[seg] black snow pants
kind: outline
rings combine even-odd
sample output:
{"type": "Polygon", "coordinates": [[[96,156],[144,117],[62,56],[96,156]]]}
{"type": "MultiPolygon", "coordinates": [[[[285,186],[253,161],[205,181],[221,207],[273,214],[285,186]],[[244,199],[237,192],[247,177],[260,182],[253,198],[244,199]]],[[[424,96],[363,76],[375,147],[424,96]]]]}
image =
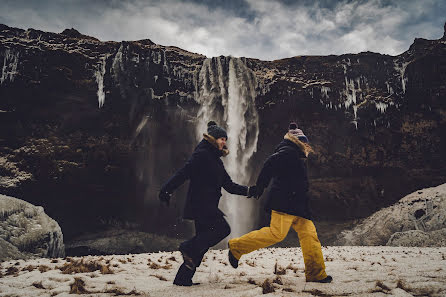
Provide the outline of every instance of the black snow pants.
{"type": "MultiPolygon", "coordinates": [[[[199,266],[205,254],[210,248],[218,243],[230,234],[231,230],[229,225],[223,216],[219,216],[213,219],[199,220],[195,220],[195,236],[192,238],[184,242],[180,245],[180,249],[190,256],[197,267],[199,266]]],[[[196,269],[192,270],[186,268],[184,262],[178,270],[176,278],[186,282],[191,281],[196,269]]]]}

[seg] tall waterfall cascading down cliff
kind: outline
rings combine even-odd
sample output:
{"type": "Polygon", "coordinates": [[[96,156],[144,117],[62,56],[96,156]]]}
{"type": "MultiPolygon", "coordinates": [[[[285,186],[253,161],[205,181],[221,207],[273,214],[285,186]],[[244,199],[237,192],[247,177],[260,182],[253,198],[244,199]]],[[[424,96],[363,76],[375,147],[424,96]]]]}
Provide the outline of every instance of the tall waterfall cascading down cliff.
{"type": "MultiPolygon", "coordinates": [[[[257,83],[253,71],[246,67],[244,58],[218,57],[205,60],[196,80],[196,101],[201,105],[197,115],[198,120],[197,127],[197,139],[201,139],[209,121],[214,120],[220,125],[227,129],[228,137],[227,145],[230,153],[224,160],[226,169],[234,182],[245,185],[250,182],[249,160],[256,151],[259,132],[258,114],[255,107],[256,87],[257,83]]],[[[221,205],[229,220],[232,230],[231,236],[238,236],[252,229],[255,222],[254,202],[243,197],[231,195],[225,193],[222,198],[221,205]]]]}

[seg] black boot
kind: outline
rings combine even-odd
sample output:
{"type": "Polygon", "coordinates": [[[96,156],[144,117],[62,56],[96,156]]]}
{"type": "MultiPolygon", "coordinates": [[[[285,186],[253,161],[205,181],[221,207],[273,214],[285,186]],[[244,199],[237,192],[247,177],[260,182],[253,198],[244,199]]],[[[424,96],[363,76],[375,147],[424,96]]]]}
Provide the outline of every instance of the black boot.
{"type": "Polygon", "coordinates": [[[190,269],[183,263],[180,267],[178,271],[174,280],[173,284],[180,286],[187,286],[198,285],[198,283],[193,283],[192,281],[195,271],[190,269]]]}
{"type": "Polygon", "coordinates": [[[238,265],[239,259],[238,261],[232,253],[229,246],[229,242],[228,244],[228,259],[230,263],[233,268],[237,268],[238,266],[238,265]]]}
{"type": "Polygon", "coordinates": [[[329,274],[327,277],[321,280],[313,281],[311,282],[326,283],[331,283],[333,279],[329,274]]]}

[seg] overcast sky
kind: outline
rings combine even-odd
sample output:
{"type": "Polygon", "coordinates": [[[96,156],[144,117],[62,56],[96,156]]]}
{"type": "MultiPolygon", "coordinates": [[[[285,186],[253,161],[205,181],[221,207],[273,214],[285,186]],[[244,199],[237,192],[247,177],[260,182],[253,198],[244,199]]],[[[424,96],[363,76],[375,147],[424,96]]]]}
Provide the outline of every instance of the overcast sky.
{"type": "Polygon", "coordinates": [[[415,37],[430,39],[438,39],[443,35],[446,18],[446,0],[425,0],[421,1],[403,0],[398,1],[382,0],[353,1],[305,0],[228,0],[224,1],[198,0],[181,1],[173,0],[0,0],[0,23],[25,29],[32,28],[59,33],[66,28],[74,28],[84,34],[93,36],[105,41],[110,40],[118,41],[125,40],[150,39],[157,44],[177,46],[186,50],[203,54],[209,57],[223,55],[242,56],[270,60],[300,55],[322,55],[352,53],[368,51],[397,55],[408,49],[415,37]]]}

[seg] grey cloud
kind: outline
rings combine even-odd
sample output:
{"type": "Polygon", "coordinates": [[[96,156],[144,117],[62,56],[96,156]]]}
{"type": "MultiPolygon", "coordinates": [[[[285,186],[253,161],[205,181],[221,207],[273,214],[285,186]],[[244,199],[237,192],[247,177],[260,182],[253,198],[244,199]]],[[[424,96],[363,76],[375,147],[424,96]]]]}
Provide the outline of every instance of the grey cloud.
{"type": "Polygon", "coordinates": [[[16,1],[4,0],[0,5],[0,21],[12,26],[25,28],[32,27],[38,29],[57,32],[73,27],[83,33],[97,37],[102,40],[135,40],[148,38],[161,45],[173,45],[209,56],[227,55],[252,57],[268,60],[300,55],[321,55],[351,53],[363,51],[372,51],[394,55],[401,53],[407,49],[415,37],[438,38],[442,36],[445,18],[440,11],[446,11],[446,3],[440,0],[412,1],[384,1],[380,0],[360,1],[334,1],[322,0],[316,1],[302,0],[298,1],[278,0],[237,0],[216,2],[208,0],[180,1],[171,0],[159,1],[128,0],[124,1],[110,0],[88,1],[84,0],[72,1],[67,0],[49,1],[16,1]]]}

